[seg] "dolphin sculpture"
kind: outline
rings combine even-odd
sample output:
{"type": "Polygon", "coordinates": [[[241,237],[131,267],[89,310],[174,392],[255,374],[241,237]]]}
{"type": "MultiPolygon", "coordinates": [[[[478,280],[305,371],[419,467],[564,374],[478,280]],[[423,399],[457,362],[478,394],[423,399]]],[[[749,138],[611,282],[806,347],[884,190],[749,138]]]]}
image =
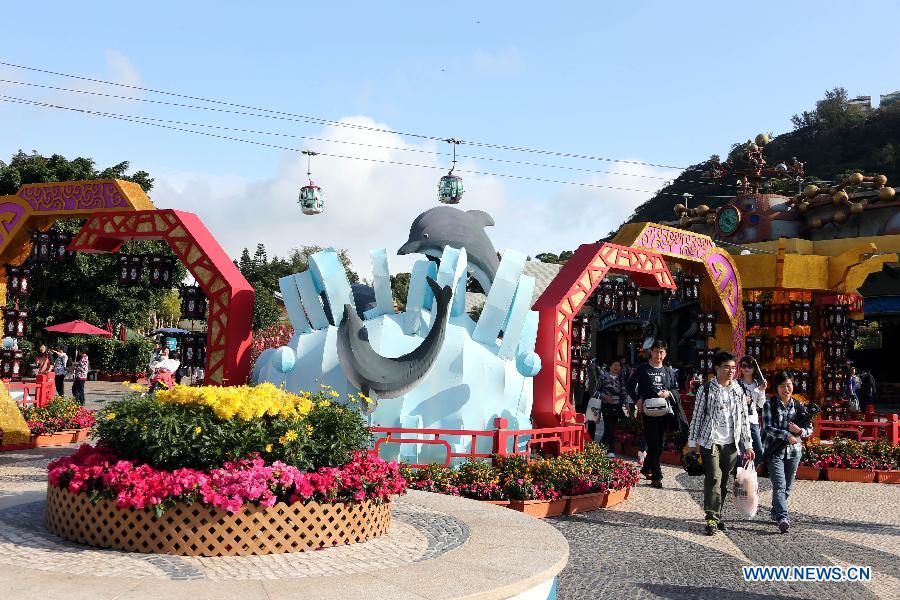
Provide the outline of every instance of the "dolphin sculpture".
{"type": "Polygon", "coordinates": [[[420,253],[439,260],[445,247],[466,248],[469,270],[481,286],[485,293],[489,292],[500,264],[496,250],[483,228],[496,225],[493,219],[487,212],[479,210],[464,211],[450,206],[437,206],[419,215],[412,223],[408,241],[399,248],[398,255],[420,253]]]}
{"type": "Polygon", "coordinates": [[[452,291],[449,286],[441,287],[428,276],[427,282],[437,301],[436,315],[429,332],[421,344],[405,355],[395,358],[385,357],[375,351],[370,344],[364,324],[353,306],[345,304],[343,318],[337,332],[338,360],[348,381],[366,393],[373,391],[381,398],[395,398],[403,395],[426,377],[433,367],[442,346],[446,330],[452,291]]]}

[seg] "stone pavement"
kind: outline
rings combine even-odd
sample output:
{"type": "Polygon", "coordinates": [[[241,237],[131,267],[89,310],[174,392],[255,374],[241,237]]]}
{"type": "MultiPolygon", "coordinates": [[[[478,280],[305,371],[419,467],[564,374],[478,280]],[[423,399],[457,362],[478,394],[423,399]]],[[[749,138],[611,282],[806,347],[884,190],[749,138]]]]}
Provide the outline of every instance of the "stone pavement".
{"type": "Polygon", "coordinates": [[[654,489],[642,481],[627,501],[611,509],[550,519],[570,544],[570,561],[560,577],[559,598],[572,599],[617,598],[706,598],[751,600],[764,597],[787,598],[900,598],[900,485],[797,481],[790,500],[792,527],[789,534],[782,535],[768,518],[772,490],[768,479],[760,478],[761,499],[759,513],[753,521],[743,520],[733,508],[733,498],[729,493],[725,518],[732,529],[709,538],[703,534],[702,477],[689,477],[680,468],[664,467],[664,489],[654,489]],[[870,583],[745,583],[740,568],[747,565],[809,565],[872,566],[873,576],[870,583]]]}

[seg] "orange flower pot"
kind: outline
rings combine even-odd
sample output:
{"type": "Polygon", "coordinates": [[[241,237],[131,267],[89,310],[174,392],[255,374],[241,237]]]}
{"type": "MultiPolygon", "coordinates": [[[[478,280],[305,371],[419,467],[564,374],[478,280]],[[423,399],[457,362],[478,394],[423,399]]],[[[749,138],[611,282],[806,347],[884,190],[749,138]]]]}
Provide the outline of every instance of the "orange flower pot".
{"type": "Polygon", "coordinates": [[[603,506],[607,495],[606,491],[572,496],[568,496],[568,501],[565,512],[570,515],[597,510],[603,506]]]}
{"type": "Polygon", "coordinates": [[[32,442],[35,447],[42,447],[66,445],[72,443],[72,433],[60,431],[52,434],[43,434],[32,436],[32,442]]]}
{"type": "Polygon", "coordinates": [[[866,483],[873,483],[875,476],[875,470],[832,468],[824,468],[827,481],[857,482],[866,483]]]}
{"type": "Polygon", "coordinates": [[[480,502],[487,504],[495,505],[500,506],[509,507],[511,501],[507,500],[480,500],[480,502]]]}
{"type": "Polygon", "coordinates": [[[603,503],[601,504],[601,508],[608,508],[625,501],[629,497],[631,488],[627,488],[622,490],[614,490],[607,492],[604,496],[603,503]]]}
{"type": "Polygon", "coordinates": [[[795,477],[797,479],[817,481],[821,478],[822,473],[822,469],[818,467],[799,465],[795,477]]]}
{"type": "Polygon", "coordinates": [[[541,500],[527,500],[523,501],[517,500],[511,500],[509,507],[534,517],[539,518],[558,516],[564,514],[568,500],[565,497],[560,499],[551,501],[541,500]]]}
{"type": "Polygon", "coordinates": [[[875,481],[879,483],[897,484],[900,483],[900,470],[880,470],[875,472],[875,481]]]}

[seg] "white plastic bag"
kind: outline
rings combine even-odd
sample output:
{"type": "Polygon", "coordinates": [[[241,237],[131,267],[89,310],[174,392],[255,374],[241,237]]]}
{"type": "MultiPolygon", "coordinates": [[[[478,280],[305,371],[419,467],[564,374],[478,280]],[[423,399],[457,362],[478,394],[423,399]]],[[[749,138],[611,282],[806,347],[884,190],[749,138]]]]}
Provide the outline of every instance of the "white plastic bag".
{"type": "Polygon", "coordinates": [[[758,483],[757,474],[755,469],[754,462],[751,460],[746,462],[743,467],[738,467],[735,479],[734,488],[734,495],[736,507],[740,513],[748,519],[753,519],[757,513],[759,502],[758,483]]]}
{"type": "Polygon", "coordinates": [[[585,411],[585,420],[595,422],[601,420],[601,415],[602,399],[599,395],[595,395],[590,398],[585,411]]]}

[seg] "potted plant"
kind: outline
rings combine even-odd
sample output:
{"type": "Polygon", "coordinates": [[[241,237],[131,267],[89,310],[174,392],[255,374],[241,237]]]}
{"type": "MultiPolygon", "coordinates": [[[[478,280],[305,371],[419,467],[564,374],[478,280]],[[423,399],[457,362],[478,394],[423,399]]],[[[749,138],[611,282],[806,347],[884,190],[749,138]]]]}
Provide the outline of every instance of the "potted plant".
{"type": "Polygon", "coordinates": [[[879,483],[900,483],[900,446],[896,447],[891,446],[887,441],[882,439],[866,444],[865,449],[866,455],[875,462],[875,481],[879,483]]]}
{"type": "Polygon", "coordinates": [[[562,515],[566,510],[567,499],[562,497],[560,493],[547,484],[536,483],[530,479],[518,478],[508,482],[506,486],[506,493],[510,499],[510,508],[538,518],[542,518],[562,515]]]}
{"type": "Polygon", "coordinates": [[[803,453],[795,477],[797,479],[817,481],[822,477],[822,469],[816,464],[823,458],[824,453],[820,446],[815,444],[806,444],[803,449],[803,453]]]}
{"type": "Polygon", "coordinates": [[[816,465],[824,469],[826,479],[830,481],[839,481],[872,483],[874,479],[876,462],[864,454],[861,444],[856,441],[842,438],[838,438],[834,442],[832,451],[819,460],[816,465]]]}

